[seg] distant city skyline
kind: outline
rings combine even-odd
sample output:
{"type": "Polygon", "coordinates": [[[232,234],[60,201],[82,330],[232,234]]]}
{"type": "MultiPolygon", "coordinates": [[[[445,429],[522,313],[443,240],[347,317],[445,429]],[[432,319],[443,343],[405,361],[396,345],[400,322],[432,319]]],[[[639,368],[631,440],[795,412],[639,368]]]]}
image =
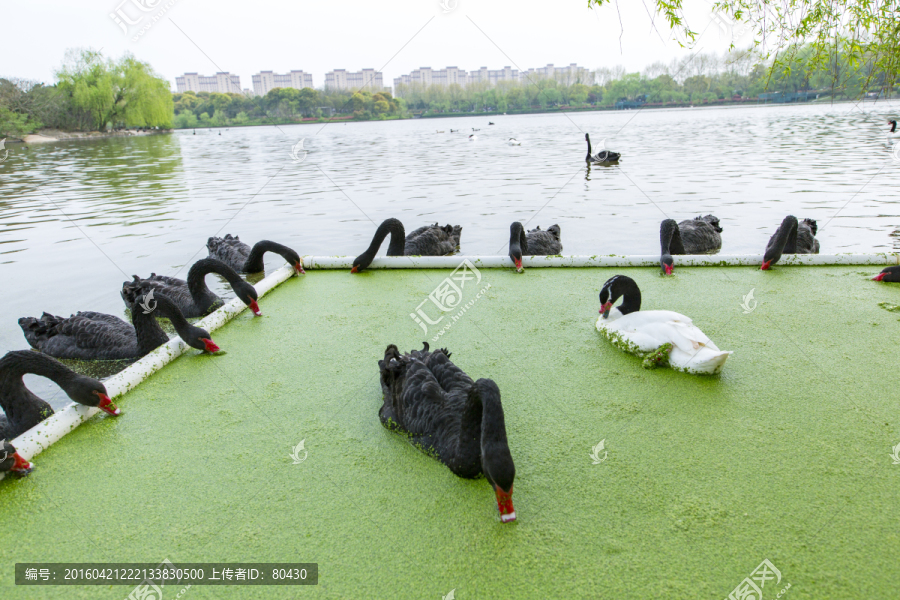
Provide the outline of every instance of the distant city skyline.
{"type": "Polygon", "coordinates": [[[500,69],[489,69],[483,66],[470,72],[451,65],[441,70],[425,66],[394,79],[392,87],[383,85],[383,73],[372,68],[364,68],[356,72],[343,69],[333,69],[325,74],[324,82],[318,88],[314,83],[313,74],[300,70],[293,70],[283,74],[268,70],[259,71],[251,76],[252,88],[241,88],[240,76],[227,72],[218,72],[210,76],[200,75],[196,72],[188,72],[176,77],[176,93],[195,92],[243,93],[247,95],[264,95],[274,88],[289,88],[300,89],[307,87],[316,89],[386,91],[397,94],[398,86],[414,84],[447,86],[457,84],[463,87],[476,83],[494,85],[502,81],[527,83],[541,79],[556,79],[568,84],[578,81],[589,84],[594,80],[592,70],[573,63],[563,67],[557,67],[550,63],[543,67],[533,68],[523,71],[506,66],[500,69]]]}

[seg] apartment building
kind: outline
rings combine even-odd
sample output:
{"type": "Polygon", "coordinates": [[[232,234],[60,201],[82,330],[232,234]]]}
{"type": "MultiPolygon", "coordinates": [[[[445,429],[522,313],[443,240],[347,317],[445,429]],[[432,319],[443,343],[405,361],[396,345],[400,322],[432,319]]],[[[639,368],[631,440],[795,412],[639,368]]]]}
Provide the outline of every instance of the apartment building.
{"type": "Polygon", "coordinates": [[[297,89],[310,88],[314,88],[312,74],[299,70],[291,70],[289,73],[281,74],[270,71],[262,71],[252,76],[252,81],[253,89],[256,95],[264,96],[271,90],[277,88],[293,88],[297,89]]]}
{"type": "Polygon", "coordinates": [[[241,93],[240,79],[238,75],[233,75],[227,72],[219,72],[212,76],[204,76],[194,72],[192,73],[186,73],[182,76],[176,77],[176,87],[178,94],[187,91],[200,92],[237,93],[241,93]]]}
{"type": "Polygon", "coordinates": [[[358,90],[365,89],[369,91],[376,92],[384,91],[383,78],[382,72],[364,68],[358,72],[349,72],[344,69],[335,69],[325,74],[325,88],[339,90],[358,90]]]}

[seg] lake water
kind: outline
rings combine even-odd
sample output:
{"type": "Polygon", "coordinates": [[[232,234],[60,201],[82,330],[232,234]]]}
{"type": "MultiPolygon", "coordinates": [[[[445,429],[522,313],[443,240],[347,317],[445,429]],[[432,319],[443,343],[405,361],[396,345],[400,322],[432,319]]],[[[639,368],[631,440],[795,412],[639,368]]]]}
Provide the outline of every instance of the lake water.
{"type": "MultiPolygon", "coordinates": [[[[658,254],[659,222],[667,216],[679,220],[710,212],[718,216],[724,229],[722,253],[762,253],[768,238],[786,214],[818,219],[822,253],[888,251],[900,247],[892,233],[900,226],[900,164],[885,146],[888,114],[896,119],[900,103],[890,104],[746,107],[510,116],[478,117],[198,130],[151,137],[63,142],[37,146],[8,145],[10,157],[0,165],[0,274],[7,283],[0,332],[0,352],[28,348],[16,319],[46,311],[65,316],[84,309],[125,315],[118,289],[132,275],[166,274],[184,277],[190,264],[206,255],[206,238],[232,232],[251,244],[260,239],[279,240],[303,254],[355,256],[367,247],[377,223],[390,216],[402,219],[408,231],[435,221],[462,225],[462,253],[505,255],[511,221],[519,220],[531,227],[560,224],[565,254],[658,254]],[[591,133],[596,152],[601,141],[624,156],[618,166],[585,169],[584,132],[591,133]],[[291,149],[301,138],[306,156],[300,163],[292,160],[291,149]],[[467,141],[472,128],[478,128],[476,142],[467,141]],[[510,136],[523,142],[521,146],[508,146],[510,136]]],[[[29,377],[27,385],[59,407],[68,401],[52,383],[29,377]]],[[[267,259],[267,272],[284,263],[279,256],[267,259]]],[[[227,288],[210,278],[211,287],[223,295],[227,288]]]]}

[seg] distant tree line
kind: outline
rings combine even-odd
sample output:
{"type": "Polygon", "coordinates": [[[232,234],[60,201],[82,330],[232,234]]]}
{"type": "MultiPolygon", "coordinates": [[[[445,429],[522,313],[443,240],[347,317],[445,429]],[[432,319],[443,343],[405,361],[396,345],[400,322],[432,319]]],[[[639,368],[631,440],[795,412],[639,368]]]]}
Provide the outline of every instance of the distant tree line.
{"type": "Polygon", "coordinates": [[[263,96],[251,96],[236,93],[196,92],[190,91],[174,94],[175,126],[179,128],[191,128],[201,126],[211,126],[280,123],[330,117],[333,113],[346,115],[361,119],[378,119],[401,116],[406,113],[404,101],[395,98],[388,92],[314,90],[310,88],[275,88],[263,96]]]}
{"type": "Polygon", "coordinates": [[[171,127],[173,116],[173,102],[167,81],[156,74],[148,64],[139,61],[127,54],[117,61],[103,58],[99,52],[83,50],[68,50],[62,67],[55,73],[57,80],[53,86],[22,79],[0,79],[0,137],[17,138],[41,128],[53,128],[70,131],[103,131],[110,128],[129,127],[171,127]]]}
{"type": "Polygon", "coordinates": [[[497,111],[524,111],[562,107],[613,106],[621,101],[662,104],[678,104],[755,98],[766,92],[791,92],[814,91],[839,99],[857,99],[870,90],[882,90],[884,76],[872,72],[872,64],[855,65],[844,55],[833,56],[830,70],[810,70],[807,63],[817,59],[814,47],[791,48],[791,61],[777,63],[768,69],[762,56],[753,50],[735,50],[723,55],[697,53],[668,63],[655,62],[640,72],[628,73],[623,67],[601,68],[573,80],[567,73],[559,77],[512,82],[501,81],[493,86],[482,84],[440,86],[415,84],[400,85],[396,91],[410,110],[426,114],[497,111]]]}

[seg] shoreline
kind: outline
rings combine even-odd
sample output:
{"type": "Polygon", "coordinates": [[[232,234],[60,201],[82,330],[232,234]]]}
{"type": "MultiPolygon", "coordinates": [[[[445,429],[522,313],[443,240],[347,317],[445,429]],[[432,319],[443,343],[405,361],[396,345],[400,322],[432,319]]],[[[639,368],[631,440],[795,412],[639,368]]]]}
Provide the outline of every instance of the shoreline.
{"type": "Polygon", "coordinates": [[[7,140],[7,143],[19,143],[32,144],[49,143],[63,141],[91,139],[100,139],[120,137],[146,136],[157,135],[168,133],[172,133],[174,129],[164,129],[149,131],[143,131],[129,130],[105,132],[96,131],[84,132],[69,132],[53,129],[40,129],[34,133],[26,135],[21,140],[7,140]]]}

